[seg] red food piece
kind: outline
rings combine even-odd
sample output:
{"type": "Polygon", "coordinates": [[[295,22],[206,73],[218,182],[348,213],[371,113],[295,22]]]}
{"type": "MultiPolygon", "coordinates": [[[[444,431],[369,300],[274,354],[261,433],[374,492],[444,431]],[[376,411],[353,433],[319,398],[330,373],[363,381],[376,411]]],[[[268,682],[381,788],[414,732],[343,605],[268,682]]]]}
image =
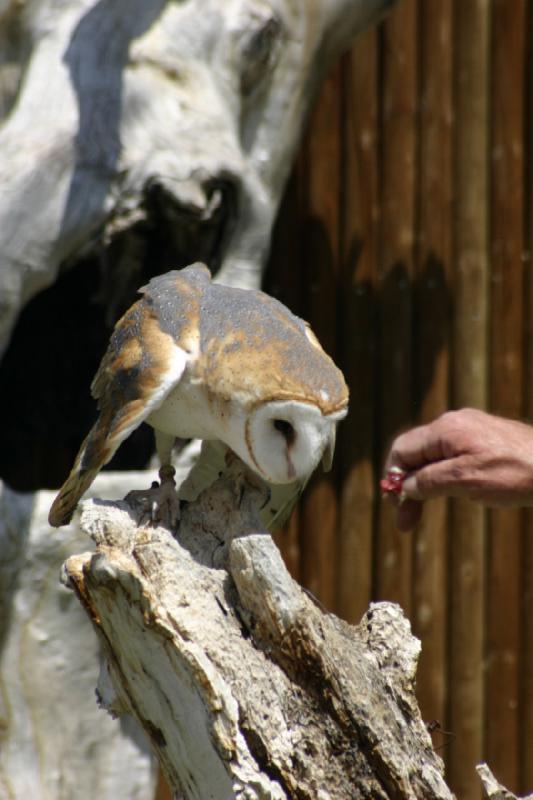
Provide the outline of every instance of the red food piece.
{"type": "Polygon", "coordinates": [[[398,467],[393,467],[388,470],[386,476],[380,482],[380,487],[383,494],[392,494],[400,497],[402,494],[404,481],[407,475],[405,471],[398,467]]]}

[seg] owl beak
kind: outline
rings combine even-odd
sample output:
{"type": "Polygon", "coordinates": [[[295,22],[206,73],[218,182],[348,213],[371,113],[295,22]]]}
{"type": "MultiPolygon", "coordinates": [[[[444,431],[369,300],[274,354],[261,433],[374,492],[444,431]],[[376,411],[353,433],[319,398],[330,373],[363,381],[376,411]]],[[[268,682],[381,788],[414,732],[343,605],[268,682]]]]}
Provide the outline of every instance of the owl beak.
{"type": "Polygon", "coordinates": [[[331,470],[335,448],[336,436],[336,425],[332,424],[329,436],[322,458],[322,465],[325,472],[327,472],[331,470]]]}

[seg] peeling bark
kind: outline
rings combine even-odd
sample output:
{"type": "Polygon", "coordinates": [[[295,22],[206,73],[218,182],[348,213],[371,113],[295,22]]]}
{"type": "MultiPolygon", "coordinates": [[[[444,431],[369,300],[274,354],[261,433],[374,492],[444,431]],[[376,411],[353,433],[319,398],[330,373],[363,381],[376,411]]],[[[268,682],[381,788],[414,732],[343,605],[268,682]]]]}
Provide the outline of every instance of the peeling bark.
{"type": "Polygon", "coordinates": [[[247,484],[241,498],[243,478],[230,473],[185,508],[176,537],[163,528],[137,527],[135,515],[126,503],[87,502],[80,524],[96,543],[96,552],[71,557],[65,564],[64,580],[75,589],[101,640],[114,692],[106,690],[105,704],[114,713],[130,712],[141,723],[176,795],[192,798],[268,797],[275,798],[452,798],[412,691],[420,646],[398,606],[387,603],[373,604],[359,625],[354,627],[321,610],[290,577],[270,536],[261,531],[257,513],[258,493],[247,484]]]}

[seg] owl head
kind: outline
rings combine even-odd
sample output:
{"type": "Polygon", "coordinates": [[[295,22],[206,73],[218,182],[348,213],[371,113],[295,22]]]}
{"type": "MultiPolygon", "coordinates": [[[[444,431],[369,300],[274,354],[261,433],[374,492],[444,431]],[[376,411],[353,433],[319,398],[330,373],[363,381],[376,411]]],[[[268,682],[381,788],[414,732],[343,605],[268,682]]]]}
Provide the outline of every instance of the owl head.
{"type": "Polygon", "coordinates": [[[252,410],[244,419],[244,435],[236,446],[232,443],[234,448],[249,467],[271,484],[286,484],[307,479],[322,459],[325,469],[330,469],[335,443],[336,425],[347,413],[346,408],[326,415],[317,406],[307,402],[291,400],[267,402],[252,410]]]}

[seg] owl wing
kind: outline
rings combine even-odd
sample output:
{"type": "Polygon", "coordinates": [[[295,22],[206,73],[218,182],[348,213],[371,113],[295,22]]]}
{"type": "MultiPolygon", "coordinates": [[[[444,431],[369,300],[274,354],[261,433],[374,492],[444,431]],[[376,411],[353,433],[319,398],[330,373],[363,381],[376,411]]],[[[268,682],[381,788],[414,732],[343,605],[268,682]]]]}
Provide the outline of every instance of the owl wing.
{"type": "Polygon", "coordinates": [[[49,512],[49,523],[56,528],[69,522],[81,496],[88,489],[98,472],[112,457],[121,443],[161,404],[172,389],[179,383],[187,364],[187,355],[170,334],[162,330],[159,320],[147,298],[142,298],[129,309],[116,326],[108,348],[91,387],[99,409],[99,417],[83,442],[71,472],[58,494],[49,512]]]}

